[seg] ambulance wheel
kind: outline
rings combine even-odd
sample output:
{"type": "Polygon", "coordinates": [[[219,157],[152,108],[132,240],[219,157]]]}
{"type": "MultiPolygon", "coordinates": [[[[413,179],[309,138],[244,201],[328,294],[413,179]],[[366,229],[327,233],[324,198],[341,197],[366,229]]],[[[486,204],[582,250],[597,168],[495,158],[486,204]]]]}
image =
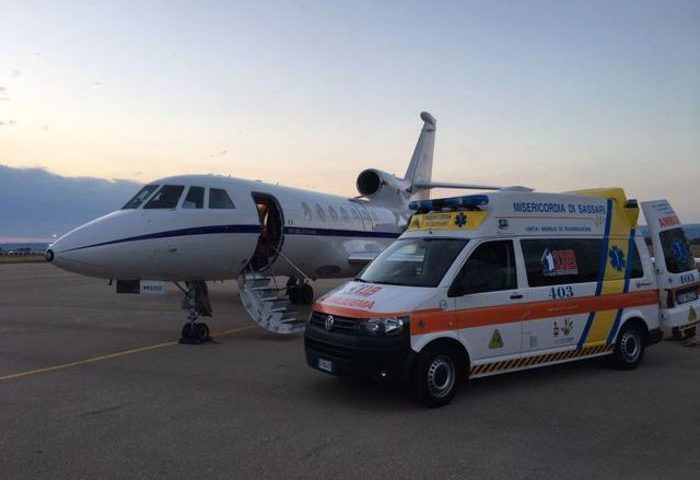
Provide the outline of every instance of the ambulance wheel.
{"type": "Polygon", "coordinates": [[[460,360],[460,355],[455,348],[445,344],[437,344],[428,347],[421,352],[416,362],[413,374],[412,393],[418,401],[429,407],[439,407],[448,404],[453,398],[458,388],[463,372],[463,364],[460,360]]]}
{"type": "Polygon", "coordinates": [[[628,370],[636,368],[643,359],[645,346],[642,332],[640,327],[635,323],[627,322],[623,327],[619,333],[612,356],[612,363],[616,368],[628,370]]]}
{"type": "Polygon", "coordinates": [[[305,283],[300,286],[301,299],[301,303],[305,305],[312,305],[314,298],[314,294],[312,286],[309,283],[305,283]]]}

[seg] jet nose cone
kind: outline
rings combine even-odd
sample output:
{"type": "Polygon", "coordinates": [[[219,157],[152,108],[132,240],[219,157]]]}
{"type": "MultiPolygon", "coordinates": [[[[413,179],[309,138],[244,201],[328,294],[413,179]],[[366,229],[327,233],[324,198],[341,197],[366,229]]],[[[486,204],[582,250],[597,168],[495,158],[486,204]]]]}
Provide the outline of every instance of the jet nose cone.
{"type": "Polygon", "coordinates": [[[45,251],[44,256],[46,260],[54,265],[63,269],[74,270],[70,268],[71,261],[71,256],[70,252],[66,252],[64,246],[61,241],[57,241],[50,245],[49,248],[45,251]],[[69,268],[65,268],[68,266],[69,268]]]}
{"type": "Polygon", "coordinates": [[[122,273],[125,256],[120,243],[113,240],[120,238],[120,227],[131,218],[121,211],[117,211],[94,220],[78,227],[65,234],[50,245],[45,253],[45,257],[55,266],[74,273],[100,278],[120,278],[114,275],[122,273]]]}
{"type": "Polygon", "coordinates": [[[94,266],[94,261],[82,252],[81,247],[86,240],[85,235],[85,227],[83,226],[70,232],[51,244],[44,254],[44,257],[55,266],[68,271],[81,274],[90,275],[91,271],[94,266]]]}

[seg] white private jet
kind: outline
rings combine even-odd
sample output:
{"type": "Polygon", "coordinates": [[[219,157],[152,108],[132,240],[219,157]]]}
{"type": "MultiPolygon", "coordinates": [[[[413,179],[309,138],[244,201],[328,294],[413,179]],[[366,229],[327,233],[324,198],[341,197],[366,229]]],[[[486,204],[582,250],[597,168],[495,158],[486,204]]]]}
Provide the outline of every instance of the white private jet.
{"type": "Polygon", "coordinates": [[[188,321],[182,329],[182,342],[195,343],[209,339],[209,329],[205,323],[197,321],[200,316],[212,316],[205,281],[238,279],[241,300],[252,319],[266,329],[280,333],[289,333],[303,329],[305,323],[290,304],[310,304],[313,300],[311,281],[320,278],[343,278],[353,276],[404,231],[409,215],[409,200],[428,198],[429,189],[434,187],[493,188],[488,186],[431,183],[436,121],[430,114],[423,112],[420,117],[424,123],[406,173],[402,179],[377,169],[362,170],[357,179],[358,198],[349,198],[235,178],[212,175],[187,175],[164,178],[146,185],[119,210],[92,221],[71,231],[49,246],[45,257],[60,268],[85,275],[117,281],[117,293],[139,293],[147,281],[174,282],[186,295],[182,306],[189,311],[188,321]],[[287,285],[279,286],[275,277],[288,276],[287,285]]]}

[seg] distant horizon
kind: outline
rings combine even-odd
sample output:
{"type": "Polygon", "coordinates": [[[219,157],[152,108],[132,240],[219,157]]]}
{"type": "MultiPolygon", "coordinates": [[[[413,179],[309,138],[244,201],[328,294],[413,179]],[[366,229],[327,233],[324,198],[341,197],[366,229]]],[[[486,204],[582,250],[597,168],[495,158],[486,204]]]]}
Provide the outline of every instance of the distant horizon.
{"type": "MultiPolygon", "coordinates": [[[[0,202],[4,207],[0,212],[0,243],[49,243],[71,230],[98,217],[119,209],[143,184],[139,182],[117,179],[107,179],[92,177],[69,177],[58,175],[44,168],[17,168],[0,165],[0,202]]],[[[444,189],[431,192],[433,198],[468,194],[464,191],[444,189]]],[[[697,220],[677,210],[678,215],[684,224],[692,227],[700,224],[697,220]]],[[[643,215],[640,215],[640,228],[645,226],[643,215]]],[[[635,198],[634,194],[626,190],[630,198],[635,198]]],[[[636,197],[640,201],[654,199],[636,197]]],[[[329,193],[343,194],[322,189],[329,193]]],[[[654,198],[662,198],[666,195],[659,195],[654,198]]]]}

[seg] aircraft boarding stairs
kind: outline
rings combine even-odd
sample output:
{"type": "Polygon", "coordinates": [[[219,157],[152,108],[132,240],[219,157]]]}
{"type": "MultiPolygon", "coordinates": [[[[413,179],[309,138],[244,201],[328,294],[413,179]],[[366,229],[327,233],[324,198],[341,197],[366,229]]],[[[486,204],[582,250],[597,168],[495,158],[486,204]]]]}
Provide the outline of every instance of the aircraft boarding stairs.
{"type": "MultiPolygon", "coordinates": [[[[238,278],[239,292],[242,303],[250,317],[260,326],[275,333],[288,334],[303,331],[306,323],[303,313],[290,303],[287,293],[287,285],[280,286],[277,277],[272,274],[271,267],[264,273],[254,271],[248,266],[238,278]]],[[[304,274],[278,251],[279,256],[306,278],[304,274]]]]}

